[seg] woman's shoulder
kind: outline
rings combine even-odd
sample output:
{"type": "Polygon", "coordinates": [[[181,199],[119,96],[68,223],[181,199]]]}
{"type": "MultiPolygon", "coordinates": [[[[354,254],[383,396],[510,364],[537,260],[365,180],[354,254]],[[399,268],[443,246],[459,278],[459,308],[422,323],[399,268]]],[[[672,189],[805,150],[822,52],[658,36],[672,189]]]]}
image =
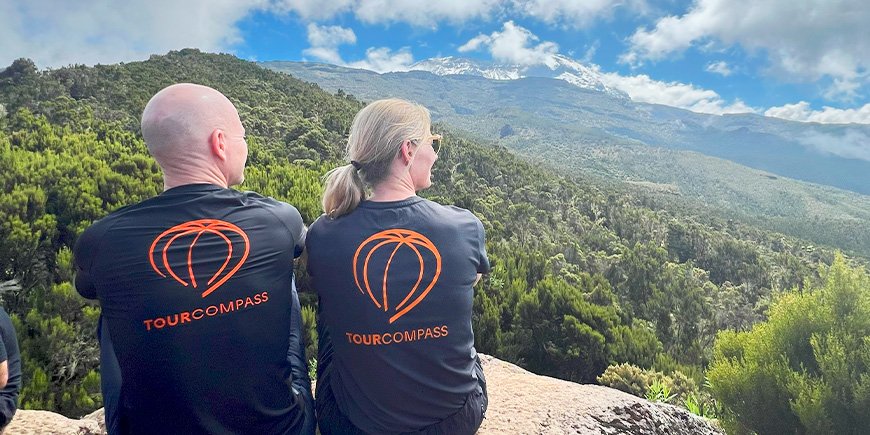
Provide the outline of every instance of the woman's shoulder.
{"type": "Polygon", "coordinates": [[[471,211],[454,205],[442,204],[426,199],[425,198],[422,202],[431,208],[444,215],[456,219],[462,219],[462,218],[475,220],[479,220],[471,211]]]}
{"type": "Polygon", "coordinates": [[[319,216],[319,217],[315,219],[309,227],[309,233],[318,231],[331,223],[335,221],[335,219],[331,218],[325,213],[319,216]]]}

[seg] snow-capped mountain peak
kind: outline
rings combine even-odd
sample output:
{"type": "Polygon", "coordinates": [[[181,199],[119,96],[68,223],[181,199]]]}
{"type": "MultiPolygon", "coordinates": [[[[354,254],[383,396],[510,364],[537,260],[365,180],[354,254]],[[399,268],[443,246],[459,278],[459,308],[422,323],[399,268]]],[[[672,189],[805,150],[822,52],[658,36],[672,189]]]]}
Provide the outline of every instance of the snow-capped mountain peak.
{"type": "Polygon", "coordinates": [[[431,72],[437,75],[473,75],[495,80],[514,80],[526,77],[543,77],[563,80],[578,87],[603,92],[621,98],[629,98],[625,93],[609,86],[604,83],[600,72],[573,59],[557,54],[549,57],[544,64],[529,66],[513,64],[500,64],[455,57],[430,58],[411,65],[410,70],[422,70],[431,72]]]}

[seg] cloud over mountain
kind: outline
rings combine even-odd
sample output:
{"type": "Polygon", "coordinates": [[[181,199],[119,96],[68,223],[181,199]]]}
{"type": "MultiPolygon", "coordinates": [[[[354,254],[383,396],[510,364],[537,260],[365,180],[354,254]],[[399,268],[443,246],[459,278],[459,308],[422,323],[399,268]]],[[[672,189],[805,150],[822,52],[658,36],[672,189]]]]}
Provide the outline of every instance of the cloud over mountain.
{"type": "Polygon", "coordinates": [[[659,19],[652,28],[640,28],[629,38],[630,48],[622,57],[622,61],[636,65],[649,61],[657,61],[693,48],[704,50],[736,46],[752,53],[762,53],[768,57],[770,75],[785,75],[786,80],[816,81],[828,79],[827,96],[849,99],[859,96],[859,89],[870,82],[870,8],[864,0],[809,0],[797,2],[789,0],[754,1],[750,0],[695,0],[689,11],[681,16],[671,15],[659,19]]]}
{"type": "Polygon", "coordinates": [[[488,35],[480,34],[458,48],[459,53],[479,50],[483,48],[487,49],[496,61],[526,66],[552,63],[552,56],[558,52],[558,45],[548,41],[538,42],[539,38],[527,29],[517,25],[512,21],[506,21],[503,26],[502,31],[495,31],[488,35]]]}

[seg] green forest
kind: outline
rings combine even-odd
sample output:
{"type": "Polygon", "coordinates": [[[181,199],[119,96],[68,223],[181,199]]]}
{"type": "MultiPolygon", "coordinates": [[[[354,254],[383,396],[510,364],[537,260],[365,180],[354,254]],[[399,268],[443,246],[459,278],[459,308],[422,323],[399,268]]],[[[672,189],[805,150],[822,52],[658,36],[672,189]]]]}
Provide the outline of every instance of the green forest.
{"type": "MultiPolygon", "coordinates": [[[[540,374],[586,383],[599,383],[654,400],[665,401],[716,420],[731,433],[870,433],[870,280],[865,259],[845,257],[834,250],[730,220],[695,216],[631,189],[599,184],[531,163],[498,146],[471,141],[445,124],[432,127],[446,138],[425,197],[472,210],[484,223],[493,272],[475,288],[474,322],[477,349],[540,374]]],[[[100,407],[98,348],[94,334],[100,307],[79,297],[72,284],[71,248],[79,234],[93,222],[120,207],[158,194],[163,180],[138,131],[140,113],[153,93],[174,82],[195,82],[216,88],[235,102],[248,134],[250,153],[243,189],[256,191],[296,205],[308,225],[320,215],[321,175],[339,163],[352,117],[365,103],[344,92],[330,94],[313,85],[233,57],[184,50],[138,62],[40,71],[25,58],[0,71],[0,287],[4,306],[13,318],[22,351],[23,383],[19,406],[26,409],[47,409],[76,418],[100,407]]],[[[316,357],[315,302],[303,264],[296,265],[310,358],[316,357]]]]}

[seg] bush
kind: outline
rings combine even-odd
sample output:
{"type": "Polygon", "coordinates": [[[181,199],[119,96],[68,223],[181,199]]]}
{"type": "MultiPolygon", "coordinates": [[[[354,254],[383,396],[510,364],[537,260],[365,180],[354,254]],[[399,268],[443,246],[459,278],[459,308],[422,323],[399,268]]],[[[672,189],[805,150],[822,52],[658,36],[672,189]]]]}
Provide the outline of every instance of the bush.
{"type": "Polygon", "coordinates": [[[667,397],[669,400],[657,400],[670,402],[670,397],[681,401],[698,390],[694,381],[678,371],[668,376],[661,372],[650,370],[645,370],[634,365],[626,364],[610,365],[597,379],[600,384],[643,398],[647,398],[650,391],[668,393],[663,396],[655,394],[655,397],[667,397]]]}
{"type": "Polygon", "coordinates": [[[820,284],[807,283],[803,292],[794,291],[779,296],[771,305],[768,321],[756,325],[748,332],[725,331],[719,334],[715,342],[713,360],[708,375],[714,395],[726,410],[725,425],[734,432],[844,434],[870,433],[870,342],[870,277],[864,268],[850,267],[839,253],[830,268],[823,270],[820,284]]]}

